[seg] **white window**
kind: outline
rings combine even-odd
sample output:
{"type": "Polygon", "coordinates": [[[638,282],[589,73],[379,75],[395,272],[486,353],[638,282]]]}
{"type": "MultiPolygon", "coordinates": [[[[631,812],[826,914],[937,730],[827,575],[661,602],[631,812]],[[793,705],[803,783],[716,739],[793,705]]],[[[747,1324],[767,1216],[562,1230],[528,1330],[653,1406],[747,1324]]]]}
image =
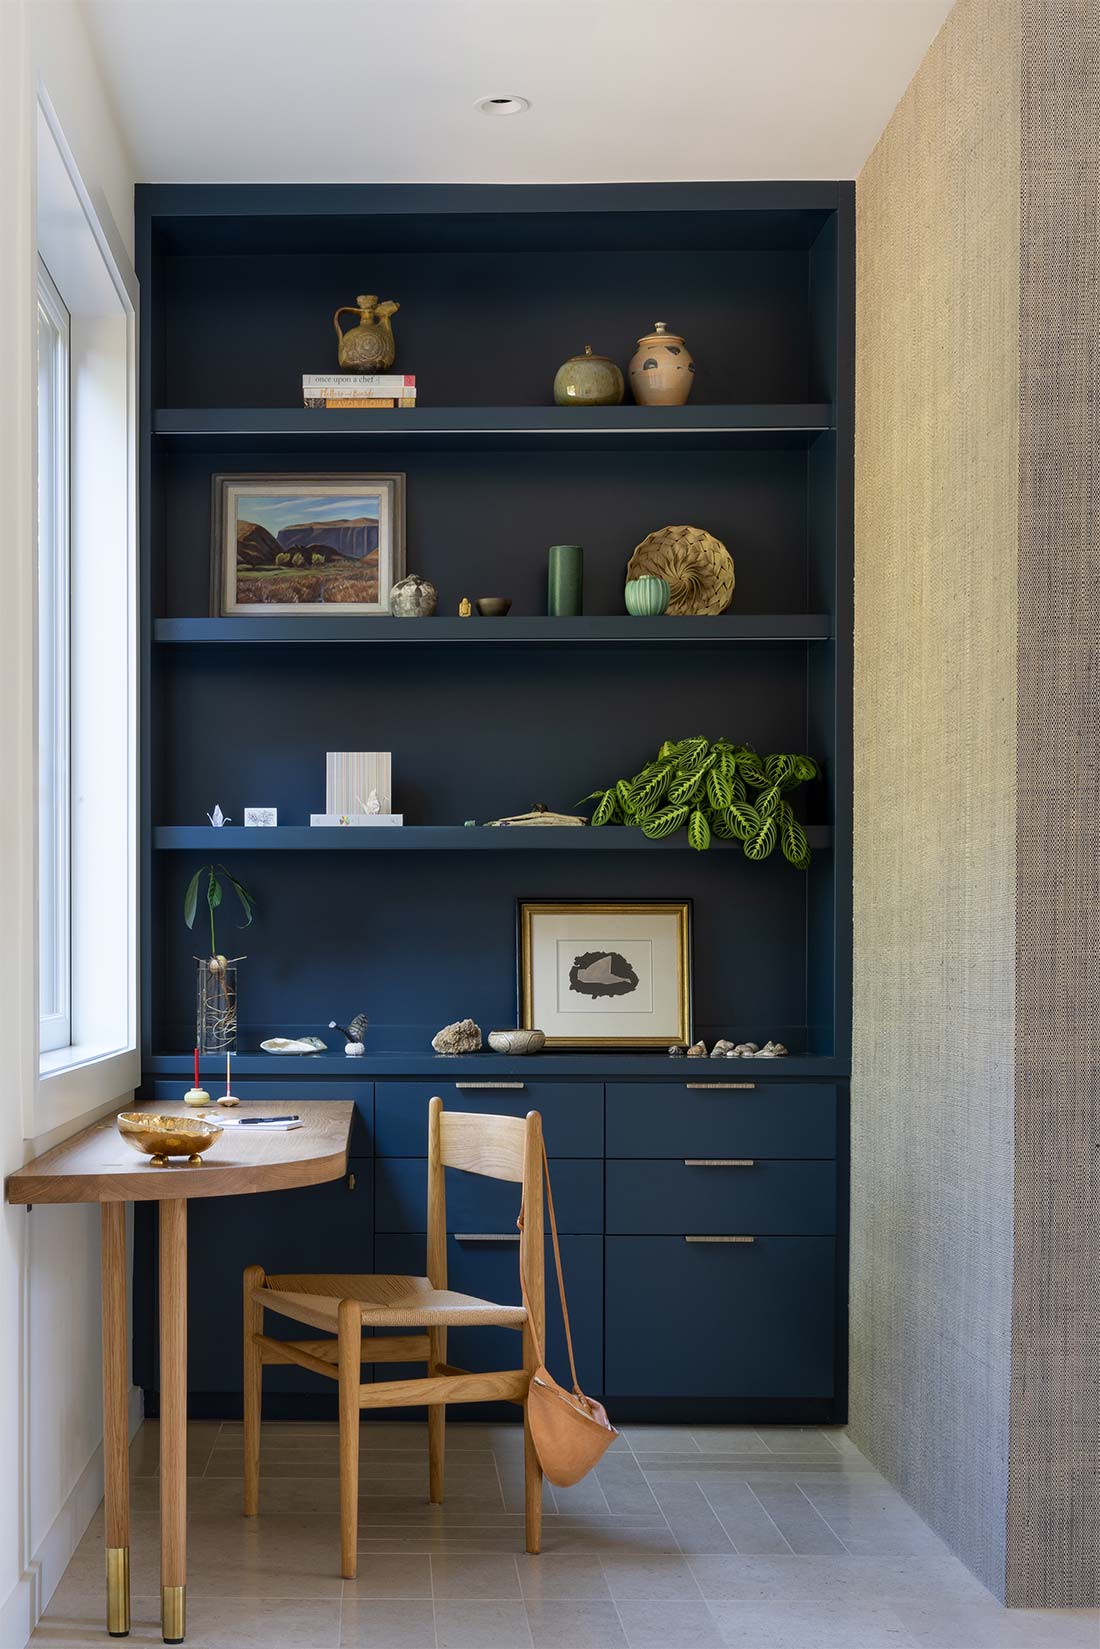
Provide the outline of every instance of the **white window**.
{"type": "Polygon", "coordinates": [[[40,262],[38,280],[37,441],[38,512],[38,864],[40,1048],[45,1052],[65,1048],[71,1041],[70,725],[70,554],[69,486],[70,464],[70,315],[44,263],[40,262]]]}
{"type": "Polygon", "coordinates": [[[40,1052],[39,1079],[25,1130],[31,1138],[73,1123],[121,1099],[136,1085],[137,729],[135,442],[136,285],[110,221],[97,215],[44,93],[40,92],[37,134],[37,232],[40,267],[38,318],[38,863],[40,1052]]]}

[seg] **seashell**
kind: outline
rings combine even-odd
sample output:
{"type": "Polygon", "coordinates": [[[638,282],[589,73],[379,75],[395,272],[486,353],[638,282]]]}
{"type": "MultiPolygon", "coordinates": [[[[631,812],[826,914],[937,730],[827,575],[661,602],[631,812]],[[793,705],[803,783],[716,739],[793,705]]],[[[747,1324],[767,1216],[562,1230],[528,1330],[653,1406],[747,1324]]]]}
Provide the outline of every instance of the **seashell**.
{"type": "Polygon", "coordinates": [[[739,1058],[744,1057],[743,1049],[739,1047],[735,1047],[728,1049],[725,1055],[726,1058],[739,1058]]]}
{"type": "Polygon", "coordinates": [[[347,1057],[363,1057],[365,1050],[364,1044],[359,1042],[345,1042],[344,1052],[347,1057]]]}
{"type": "Polygon", "coordinates": [[[707,1050],[705,1042],[700,1041],[692,1045],[687,1052],[687,1057],[692,1058],[707,1058],[707,1050]]]}
{"type": "Polygon", "coordinates": [[[724,1057],[735,1045],[727,1039],[722,1038],[715,1043],[710,1054],[710,1058],[717,1058],[724,1057]]]}
{"type": "Polygon", "coordinates": [[[685,1050],[682,1045],[677,1044],[669,1046],[668,1053],[670,1057],[683,1057],[685,1054],[685,1050]]]}
{"type": "Polygon", "coordinates": [[[260,1045],[262,1050],[273,1054],[284,1055],[307,1055],[325,1051],[327,1046],[320,1038],[310,1036],[296,1039],[276,1037],[263,1041],[260,1045]]]}
{"type": "Polygon", "coordinates": [[[537,1029],[494,1030],[488,1034],[487,1040],[489,1048],[499,1053],[520,1056],[541,1052],[545,1045],[545,1033],[537,1029]]]}
{"type": "Polygon", "coordinates": [[[437,1053],[451,1056],[480,1050],[482,1046],[482,1036],[480,1028],[472,1019],[467,1018],[443,1027],[432,1039],[432,1048],[437,1053]]]}

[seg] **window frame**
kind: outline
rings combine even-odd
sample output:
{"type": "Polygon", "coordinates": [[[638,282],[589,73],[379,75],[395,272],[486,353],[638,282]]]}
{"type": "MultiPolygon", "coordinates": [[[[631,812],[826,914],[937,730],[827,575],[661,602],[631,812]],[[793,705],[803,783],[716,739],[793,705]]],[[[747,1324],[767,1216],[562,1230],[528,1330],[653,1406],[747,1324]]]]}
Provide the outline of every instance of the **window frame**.
{"type": "Polygon", "coordinates": [[[40,253],[37,276],[38,355],[37,371],[36,464],[38,519],[36,551],[37,645],[38,876],[37,887],[39,962],[39,1052],[54,1053],[71,1046],[72,1025],[71,610],[71,532],[70,503],[71,430],[70,409],[71,315],[40,253]],[[43,362],[43,332],[51,334],[50,360],[43,362]]]}
{"type": "MultiPolygon", "coordinates": [[[[131,259],[109,214],[94,207],[42,81],[37,82],[35,243],[70,314],[70,688],[71,1020],[69,1045],[37,1053],[37,1080],[24,1098],[24,1137],[39,1143],[126,1101],[140,1081],[138,947],[138,676],[137,438],[138,290],[131,259]]],[[[31,973],[37,988],[37,953],[31,973]]],[[[37,842],[37,818],[29,835],[37,842]]]]}

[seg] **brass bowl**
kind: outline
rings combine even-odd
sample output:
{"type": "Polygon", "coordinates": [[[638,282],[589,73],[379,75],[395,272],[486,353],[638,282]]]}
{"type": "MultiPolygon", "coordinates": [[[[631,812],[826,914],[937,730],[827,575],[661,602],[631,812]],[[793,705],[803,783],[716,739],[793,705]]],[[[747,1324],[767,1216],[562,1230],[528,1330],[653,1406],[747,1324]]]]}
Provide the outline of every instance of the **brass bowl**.
{"type": "Polygon", "coordinates": [[[116,1121],[121,1137],[136,1151],[150,1157],[152,1166],[166,1166],[170,1156],[185,1156],[190,1165],[201,1165],[201,1154],[215,1144],[223,1131],[217,1124],[192,1116],[171,1116],[132,1111],[118,1114],[116,1121]]]}

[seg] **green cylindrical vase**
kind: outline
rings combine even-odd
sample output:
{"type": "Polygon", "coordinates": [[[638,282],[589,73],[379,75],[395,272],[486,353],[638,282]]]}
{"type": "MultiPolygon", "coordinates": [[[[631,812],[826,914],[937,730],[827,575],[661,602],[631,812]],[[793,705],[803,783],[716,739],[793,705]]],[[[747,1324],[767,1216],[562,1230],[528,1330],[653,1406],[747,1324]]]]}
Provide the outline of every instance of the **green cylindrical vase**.
{"type": "Polygon", "coordinates": [[[548,553],[548,578],[547,611],[549,616],[579,616],[582,612],[583,564],[583,548],[578,545],[563,544],[551,546],[548,553]]]}

